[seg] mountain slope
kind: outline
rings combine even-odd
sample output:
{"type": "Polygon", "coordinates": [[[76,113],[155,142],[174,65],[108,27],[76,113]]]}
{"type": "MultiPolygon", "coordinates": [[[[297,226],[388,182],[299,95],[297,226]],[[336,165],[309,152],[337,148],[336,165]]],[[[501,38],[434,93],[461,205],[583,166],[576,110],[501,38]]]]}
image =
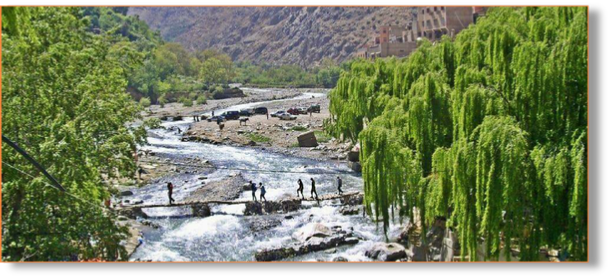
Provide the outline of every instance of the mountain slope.
{"type": "Polygon", "coordinates": [[[352,56],[358,48],[369,41],[379,27],[385,25],[395,25],[406,26],[414,16],[412,8],[406,7],[198,7],[135,7],[129,9],[129,14],[137,15],[154,29],[157,29],[166,40],[182,43],[187,49],[195,51],[210,48],[221,50],[237,61],[247,60],[272,64],[296,64],[306,67],[314,66],[325,57],[338,61],[342,61],[352,56]]]}

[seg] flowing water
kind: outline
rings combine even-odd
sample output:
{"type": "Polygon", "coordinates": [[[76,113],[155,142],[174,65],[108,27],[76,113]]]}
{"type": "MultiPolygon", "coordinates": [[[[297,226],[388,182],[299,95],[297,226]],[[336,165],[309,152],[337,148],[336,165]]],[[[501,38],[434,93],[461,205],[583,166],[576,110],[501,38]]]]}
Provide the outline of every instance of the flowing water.
{"type": "MultiPolygon", "coordinates": [[[[213,215],[205,218],[187,217],[174,217],[190,214],[190,208],[153,208],[144,210],[161,228],[144,232],[144,244],[132,255],[131,260],[175,261],[252,261],[257,250],[265,248],[280,247],[294,242],[291,235],[306,223],[319,222],[329,227],[340,226],[346,230],[353,228],[355,234],[364,239],[356,245],[340,247],[334,255],[322,251],[294,258],[290,260],[331,260],[337,256],[342,256],[352,261],[368,260],[363,253],[374,243],[385,240],[381,228],[377,226],[369,219],[360,215],[344,216],[339,213],[338,201],[326,201],[319,205],[313,202],[303,202],[302,208],[298,212],[289,214],[293,217],[285,220],[285,215],[243,216],[244,205],[220,205],[212,207],[213,215]],[[263,221],[267,219],[281,221],[279,225],[267,230],[254,232],[250,227],[253,221],[263,221]]],[[[275,200],[288,196],[296,196],[297,180],[302,179],[305,185],[305,192],[308,196],[311,176],[315,179],[318,195],[336,193],[336,176],[342,176],[345,192],[363,191],[363,182],[359,174],[354,173],[343,163],[321,161],[278,154],[259,149],[216,145],[193,142],[181,142],[179,134],[168,129],[149,130],[148,146],[143,147],[163,157],[198,158],[208,161],[220,169],[207,174],[207,182],[218,180],[240,173],[246,179],[264,183],[267,190],[266,199],[275,200]],[[249,170],[233,170],[237,168],[249,170]]],[[[177,187],[173,197],[179,202],[200,186],[199,174],[179,174],[157,180],[153,183],[134,191],[135,195],[146,203],[167,203],[166,181],[172,181],[177,187]]],[[[184,121],[164,122],[163,126],[167,128],[177,126],[184,132],[192,122],[188,116],[184,121]]],[[[242,104],[216,111],[217,115],[227,110],[236,110],[263,105],[268,102],[242,104]]],[[[327,97],[324,93],[306,93],[295,98],[327,97]]],[[[250,199],[252,194],[247,190],[238,199],[250,199]]],[[[391,235],[396,233],[396,228],[392,227],[391,235]]]]}

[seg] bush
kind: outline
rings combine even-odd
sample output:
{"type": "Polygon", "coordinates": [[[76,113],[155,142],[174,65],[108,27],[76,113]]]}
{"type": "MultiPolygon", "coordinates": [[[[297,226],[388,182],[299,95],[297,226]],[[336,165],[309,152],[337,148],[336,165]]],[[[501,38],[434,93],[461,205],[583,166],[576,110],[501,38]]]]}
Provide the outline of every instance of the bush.
{"type": "Polygon", "coordinates": [[[304,126],[297,125],[299,126],[295,126],[291,128],[291,130],[296,131],[304,131],[309,130],[304,126]]]}
{"type": "Polygon", "coordinates": [[[193,92],[189,93],[189,98],[192,100],[196,100],[198,96],[198,93],[196,92],[193,92]]]}
{"type": "Polygon", "coordinates": [[[151,103],[151,100],[149,98],[145,97],[144,97],[142,98],[141,98],[139,102],[142,107],[150,107],[151,103]]]}
{"type": "Polygon", "coordinates": [[[201,95],[197,98],[196,102],[198,105],[207,104],[207,99],[205,95],[201,95]]]}
{"type": "Polygon", "coordinates": [[[166,95],[161,95],[163,96],[159,97],[157,101],[159,105],[163,108],[165,104],[167,104],[168,101],[167,100],[165,96],[166,95]]]}
{"type": "Polygon", "coordinates": [[[179,100],[179,102],[183,104],[183,106],[189,107],[193,106],[193,101],[190,99],[186,97],[181,97],[179,100]]]}

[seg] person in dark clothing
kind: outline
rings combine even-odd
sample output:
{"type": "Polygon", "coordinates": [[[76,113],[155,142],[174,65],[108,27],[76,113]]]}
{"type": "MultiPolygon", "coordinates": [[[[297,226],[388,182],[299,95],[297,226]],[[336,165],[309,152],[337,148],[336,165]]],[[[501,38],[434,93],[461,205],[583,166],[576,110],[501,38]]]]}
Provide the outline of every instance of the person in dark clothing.
{"type": "Polygon", "coordinates": [[[256,202],[257,201],[255,193],[257,189],[256,186],[256,184],[251,181],[250,182],[251,188],[253,200],[256,202]]]}
{"type": "Polygon", "coordinates": [[[212,117],[216,116],[215,115],[214,111],[212,111],[212,117]]]}
{"type": "Polygon", "coordinates": [[[342,179],[339,177],[337,177],[338,190],[339,194],[343,194],[342,187],[342,179]]]}
{"type": "Polygon", "coordinates": [[[311,178],[311,196],[312,200],[315,193],[316,198],[315,196],[316,201],[318,199],[318,195],[316,191],[315,184],[315,182],[313,178],[311,178]]]}
{"type": "Polygon", "coordinates": [[[303,191],[304,190],[304,186],[302,181],[300,178],[298,181],[298,186],[299,186],[297,190],[297,197],[299,197],[299,191],[303,200],[304,199],[305,199],[303,191]]]}
{"type": "Polygon", "coordinates": [[[138,170],[138,177],[141,181],[142,177],[142,174],[146,174],[145,170],[143,168],[139,167],[138,170]]]}
{"type": "Polygon", "coordinates": [[[172,196],[173,194],[173,189],[174,187],[172,183],[170,182],[168,182],[167,186],[168,192],[169,202],[171,206],[175,201],[172,196]]]}
{"type": "Polygon", "coordinates": [[[265,203],[267,201],[265,197],[266,191],[266,190],[263,184],[261,183],[259,183],[259,187],[261,191],[260,196],[261,203],[262,202],[264,198],[265,203]]]}

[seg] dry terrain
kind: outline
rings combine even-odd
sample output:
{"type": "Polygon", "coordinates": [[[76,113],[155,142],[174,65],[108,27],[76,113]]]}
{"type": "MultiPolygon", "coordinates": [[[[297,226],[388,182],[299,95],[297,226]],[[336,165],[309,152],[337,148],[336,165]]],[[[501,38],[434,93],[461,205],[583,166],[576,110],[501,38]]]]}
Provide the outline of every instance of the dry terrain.
{"type": "Polygon", "coordinates": [[[129,9],[129,14],[138,16],[153,28],[159,30],[164,39],[180,43],[190,50],[198,51],[210,48],[220,50],[231,56],[234,60],[273,64],[295,64],[308,68],[314,66],[326,57],[340,62],[350,58],[363,45],[370,42],[381,26],[388,25],[406,27],[415,17],[416,8],[410,7],[187,7],[134,7],[129,9]]]}

